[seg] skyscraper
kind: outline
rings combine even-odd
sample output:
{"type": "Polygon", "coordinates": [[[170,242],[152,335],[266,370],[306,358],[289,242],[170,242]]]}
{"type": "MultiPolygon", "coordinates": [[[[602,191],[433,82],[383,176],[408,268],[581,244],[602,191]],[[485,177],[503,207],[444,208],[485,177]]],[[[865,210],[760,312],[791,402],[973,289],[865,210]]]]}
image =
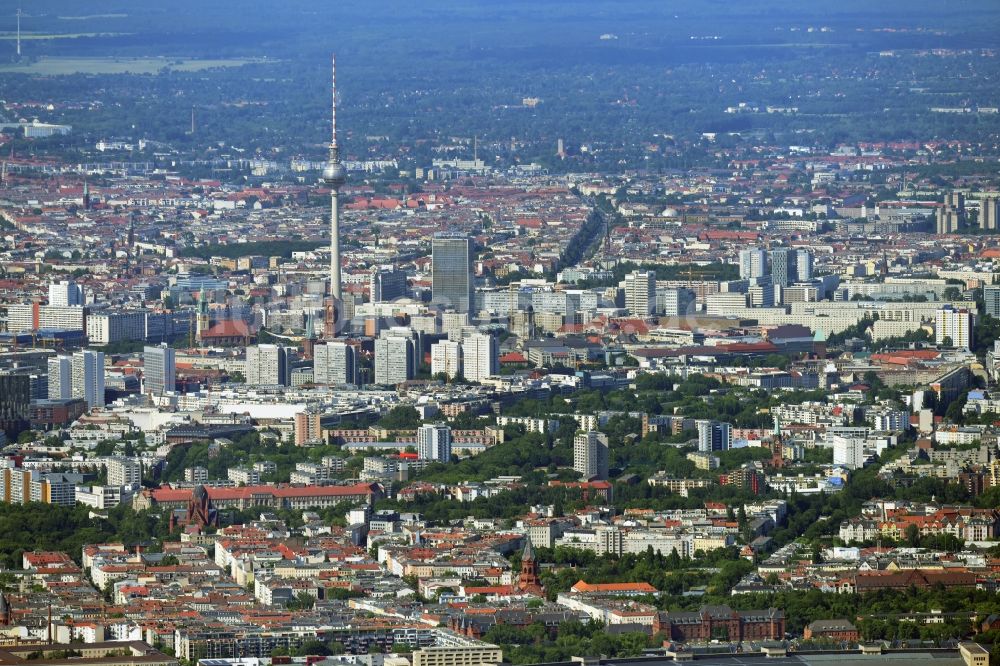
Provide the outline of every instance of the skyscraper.
{"type": "Polygon", "coordinates": [[[273,344],[261,344],[246,348],[246,360],[245,371],[246,383],[254,385],[288,385],[288,353],[285,347],[273,344]]]}
{"type": "Polygon", "coordinates": [[[586,479],[594,479],[607,480],[609,475],[609,449],[607,435],[596,431],[590,431],[576,434],[574,441],[574,469],[586,479]]]}
{"type": "Polygon", "coordinates": [[[389,302],[406,296],[407,292],[406,273],[393,266],[380,266],[372,268],[369,280],[369,296],[371,302],[389,302]]]}
{"type": "Polygon", "coordinates": [[[656,301],[656,274],[652,271],[633,271],[625,276],[624,284],[625,298],[625,305],[631,315],[638,317],[644,317],[655,311],[656,301]]]}
{"type": "Polygon", "coordinates": [[[740,279],[748,279],[762,277],[767,274],[768,264],[766,251],[761,248],[749,248],[740,251],[739,255],[740,269],[740,279]]]}
{"type": "Polygon", "coordinates": [[[72,398],[82,398],[87,402],[88,408],[103,407],[105,403],[104,353],[90,350],[82,350],[74,353],[72,359],[72,398]]]}
{"type": "Polygon", "coordinates": [[[786,287],[790,285],[797,277],[796,256],[794,252],[787,248],[780,248],[770,251],[770,260],[772,283],[777,286],[786,287]]]}
{"type": "Polygon", "coordinates": [[[357,351],[355,347],[342,342],[329,341],[325,344],[317,345],[314,349],[314,383],[331,385],[342,384],[357,384],[357,351]]]}
{"type": "Polygon", "coordinates": [[[176,390],[176,379],[175,350],[164,343],[157,346],[144,346],[144,366],[143,377],[145,394],[160,395],[176,390]]]}
{"type": "Polygon", "coordinates": [[[469,312],[472,307],[472,297],[473,289],[471,259],[472,255],[470,238],[465,235],[439,233],[432,240],[432,302],[445,307],[452,307],[458,312],[469,312]]]}
{"type": "Polygon", "coordinates": [[[447,424],[424,424],[417,429],[417,450],[419,459],[424,460],[447,463],[451,458],[451,443],[450,439],[451,429],[447,424]]]}
{"type": "Polygon", "coordinates": [[[488,377],[499,374],[499,356],[497,340],[491,334],[476,333],[465,338],[461,343],[462,355],[462,372],[465,379],[471,382],[481,382],[488,377]]]}
{"type": "Polygon", "coordinates": [[[809,249],[776,248],[770,252],[771,283],[777,286],[787,287],[796,282],[804,282],[812,279],[813,271],[813,254],[809,249]]]}
{"type": "Polygon", "coordinates": [[[732,446],[732,429],[731,424],[712,420],[697,420],[695,423],[698,433],[698,450],[701,452],[724,451],[729,450],[732,446]]]}
{"type": "Polygon", "coordinates": [[[346,181],[346,170],[340,161],[336,124],[336,70],[335,55],[331,60],[331,139],[328,163],[322,174],[323,181],[330,188],[331,232],[330,294],[331,300],[327,336],[333,337],[336,322],[333,318],[338,316],[342,293],[341,286],[339,206],[339,191],[346,181]]]}

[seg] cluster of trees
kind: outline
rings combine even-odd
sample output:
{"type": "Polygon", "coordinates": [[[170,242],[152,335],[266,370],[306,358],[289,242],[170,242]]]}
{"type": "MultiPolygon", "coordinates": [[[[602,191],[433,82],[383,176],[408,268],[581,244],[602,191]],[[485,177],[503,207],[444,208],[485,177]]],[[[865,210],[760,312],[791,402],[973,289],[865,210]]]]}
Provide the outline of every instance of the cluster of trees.
{"type": "Polygon", "coordinates": [[[484,635],[484,640],[499,645],[504,649],[504,658],[514,664],[564,662],[575,656],[588,655],[604,655],[610,657],[627,657],[641,655],[644,649],[662,644],[663,636],[651,637],[643,632],[633,632],[614,634],[605,631],[603,623],[592,621],[585,624],[577,620],[561,622],[553,631],[540,622],[524,627],[500,624],[495,625],[484,635]]]}
{"type": "Polygon", "coordinates": [[[41,503],[31,503],[24,505],[0,503],[0,534],[5,535],[0,541],[0,568],[20,568],[23,553],[38,550],[67,552],[79,562],[85,544],[119,541],[128,545],[167,538],[169,516],[165,512],[133,511],[129,505],[121,505],[110,510],[106,518],[90,518],[90,507],[78,505],[68,507],[41,503]]]}
{"type": "MultiPolygon", "coordinates": [[[[262,480],[287,481],[296,464],[300,462],[317,462],[325,455],[342,455],[340,447],[330,446],[298,447],[291,443],[260,437],[259,433],[254,431],[235,438],[233,446],[218,446],[212,442],[200,441],[173,447],[168,455],[164,480],[169,481],[181,480],[185,469],[197,466],[206,467],[211,478],[226,478],[226,470],[231,467],[249,466],[256,462],[267,461],[274,462],[278,470],[270,475],[262,475],[262,480]]],[[[361,459],[353,459],[348,462],[349,467],[360,467],[361,459]]]]}

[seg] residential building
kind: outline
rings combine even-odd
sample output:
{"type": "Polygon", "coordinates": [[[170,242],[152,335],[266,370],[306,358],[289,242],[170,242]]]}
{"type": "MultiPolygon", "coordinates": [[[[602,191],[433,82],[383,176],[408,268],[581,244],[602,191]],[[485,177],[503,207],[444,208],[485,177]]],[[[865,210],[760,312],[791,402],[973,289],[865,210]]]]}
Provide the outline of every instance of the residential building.
{"type": "Polygon", "coordinates": [[[729,450],[732,446],[733,437],[731,424],[712,420],[696,420],[695,424],[698,434],[698,451],[707,453],[714,451],[724,451],[729,450]]]}
{"type": "Polygon", "coordinates": [[[656,274],[652,271],[634,271],[625,276],[624,284],[625,300],[625,305],[630,314],[637,317],[644,317],[654,312],[656,305],[656,274]]]}
{"type": "Polygon", "coordinates": [[[451,340],[444,340],[438,342],[431,347],[431,369],[432,375],[436,376],[443,373],[451,380],[462,375],[463,371],[462,344],[451,340]]]}
{"type": "Polygon", "coordinates": [[[740,279],[750,279],[764,277],[768,272],[768,263],[767,254],[765,250],[761,248],[748,248],[740,251],[739,255],[740,279]]]}
{"type": "Polygon", "coordinates": [[[492,335],[485,333],[475,333],[465,338],[461,344],[461,372],[466,380],[472,382],[480,382],[499,373],[499,355],[497,339],[492,335]]]}
{"type": "Polygon", "coordinates": [[[607,436],[597,431],[590,431],[576,434],[574,441],[574,469],[578,472],[587,480],[595,479],[600,480],[607,480],[609,475],[609,448],[607,436]]]}
{"type": "Polygon", "coordinates": [[[358,358],[357,349],[352,345],[337,341],[326,341],[328,342],[314,346],[314,383],[326,385],[358,384],[358,358]]]}
{"type": "Polygon", "coordinates": [[[87,402],[88,408],[103,407],[105,403],[104,353],[90,350],[82,350],[74,353],[72,357],[72,393],[70,397],[77,397],[82,398],[87,402]]]}
{"type": "Polygon", "coordinates": [[[288,351],[285,347],[273,344],[261,344],[246,348],[246,370],[245,375],[247,384],[254,385],[270,385],[287,386],[289,382],[288,351]]]}
{"type": "Polygon", "coordinates": [[[142,467],[139,461],[127,458],[117,457],[108,460],[106,464],[108,484],[109,486],[120,487],[125,486],[129,487],[134,486],[140,486],[142,478],[142,467]]]}
{"type": "Polygon", "coordinates": [[[376,384],[397,385],[412,379],[415,375],[417,357],[414,339],[406,337],[389,335],[375,340],[374,347],[374,372],[376,384]]]}
{"type": "Polygon", "coordinates": [[[448,463],[451,458],[451,428],[445,424],[424,424],[417,429],[417,449],[419,459],[448,463]]]}
{"type": "Polygon", "coordinates": [[[975,318],[971,311],[965,308],[955,308],[950,305],[936,311],[935,342],[939,345],[950,346],[961,349],[970,350],[972,343],[975,318]]]}

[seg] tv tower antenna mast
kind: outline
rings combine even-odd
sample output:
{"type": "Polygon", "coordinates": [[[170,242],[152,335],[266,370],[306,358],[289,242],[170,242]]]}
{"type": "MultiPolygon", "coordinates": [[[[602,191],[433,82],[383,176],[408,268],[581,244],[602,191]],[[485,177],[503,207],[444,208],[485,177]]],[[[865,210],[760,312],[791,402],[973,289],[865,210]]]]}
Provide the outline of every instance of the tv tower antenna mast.
{"type": "Polygon", "coordinates": [[[20,58],[22,53],[21,48],[21,32],[20,27],[22,11],[20,5],[17,10],[17,26],[16,49],[16,53],[18,58],[20,58]]]}
{"type": "Polygon", "coordinates": [[[334,337],[342,294],[341,281],[339,206],[339,191],[346,181],[346,171],[340,160],[337,136],[336,115],[337,98],[336,87],[336,62],[334,54],[331,58],[331,138],[328,163],[322,174],[323,181],[330,189],[331,254],[330,275],[330,301],[327,312],[326,332],[328,337],[334,337]]]}

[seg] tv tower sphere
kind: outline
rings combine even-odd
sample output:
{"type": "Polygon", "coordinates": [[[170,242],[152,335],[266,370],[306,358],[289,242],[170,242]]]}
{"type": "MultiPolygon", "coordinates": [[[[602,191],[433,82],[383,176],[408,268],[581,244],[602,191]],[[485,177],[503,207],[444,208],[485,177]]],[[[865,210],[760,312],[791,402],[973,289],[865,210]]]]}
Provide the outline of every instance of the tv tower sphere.
{"type": "Polygon", "coordinates": [[[325,184],[332,187],[339,187],[346,183],[346,171],[342,163],[338,162],[328,162],[322,173],[322,178],[325,184]]]}

